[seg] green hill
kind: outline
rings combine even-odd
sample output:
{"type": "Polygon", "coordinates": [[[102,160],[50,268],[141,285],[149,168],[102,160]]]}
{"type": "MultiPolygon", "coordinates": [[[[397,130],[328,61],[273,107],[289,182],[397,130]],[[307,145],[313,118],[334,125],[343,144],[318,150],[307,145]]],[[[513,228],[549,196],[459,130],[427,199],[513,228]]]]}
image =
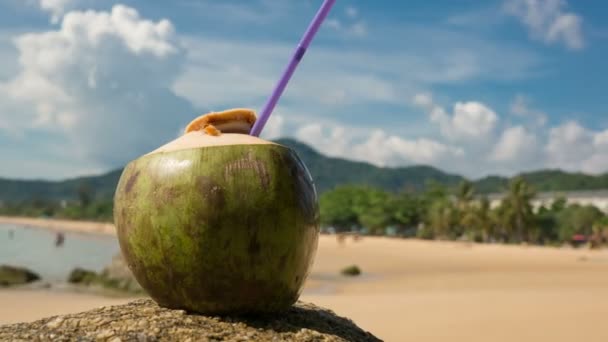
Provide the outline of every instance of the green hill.
{"type": "Polygon", "coordinates": [[[123,169],[119,169],[97,176],[93,176],[81,177],[60,181],[26,180],[13,180],[0,178],[0,201],[19,201],[33,199],[51,199],[56,200],[77,198],[78,192],[81,187],[85,186],[94,191],[96,197],[103,198],[108,198],[113,196],[114,190],[123,169]]]}
{"type": "MultiPolygon", "coordinates": [[[[294,149],[308,167],[315,180],[318,191],[322,192],[337,185],[350,183],[365,184],[391,190],[407,189],[414,190],[421,190],[427,181],[432,180],[446,184],[452,185],[462,181],[462,177],[448,174],[428,166],[417,166],[398,168],[380,168],[368,163],[351,161],[343,159],[324,156],[307,145],[291,139],[280,139],[276,142],[294,149]]],[[[120,169],[98,176],[82,177],[55,182],[51,181],[40,181],[0,179],[0,200],[9,201],[20,201],[34,198],[47,199],[75,199],[78,193],[78,189],[84,184],[94,192],[96,197],[105,198],[111,197],[122,170],[120,169]]]]}
{"type": "MultiPolygon", "coordinates": [[[[318,191],[322,192],[341,184],[364,184],[392,191],[408,190],[413,191],[421,191],[430,180],[452,186],[463,180],[462,176],[447,173],[429,166],[415,166],[395,168],[381,168],[368,163],[328,157],[318,152],[307,145],[291,139],[280,139],[276,142],[294,149],[308,167],[315,181],[318,191]]],[[[0,179],[0,201],[19,201],[35,199],[77,199],[79,189],[84,186],[92,190],[97,198],[111,198],[122,170],[118,169],[102,175],[75,178],[61,181],[22,180],[0,179]]],[[[542,170],[521,175],[535,187],[537,191],[595,190],[608,188],[608,174],[595,176],[578,173],[569,173],[557,170],[542,170]]],[[[496,176],[489,176],[473,182],[477,190],[483,193],[500,192],[506,188],[509,178],[496,176]]]]}
{"type": "Polygon", "coordinates": [[[314,179],[318,191],[322,192],[341,184],[363,184],[382,188],[390,191],[409,190],[422,190],[427,182],[431,180],[450,185],[456,184],[465,179],[460,176],[448,174],[429,166],[416,166],[396,168],[381,168],[368,163],[324,156],[307,145],[291,139],[280,139],[276,141],[295,150],[307,166],[314,179]]]}

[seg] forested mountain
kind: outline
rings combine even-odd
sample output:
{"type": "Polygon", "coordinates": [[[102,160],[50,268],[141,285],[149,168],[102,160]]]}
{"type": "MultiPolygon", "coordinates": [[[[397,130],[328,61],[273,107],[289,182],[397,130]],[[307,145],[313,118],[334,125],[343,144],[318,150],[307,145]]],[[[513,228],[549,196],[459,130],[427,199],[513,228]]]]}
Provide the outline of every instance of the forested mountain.
{"type": "MultiPolygon", "coordinates": [[[[431,181],[453,186],[465,179],[461,176],[447,173],[429,166],[413,166],[394,168],[381,168],[368,163],[326,156],[303,143],[290,139],[278,139],[278,143],[288,146],[296,151],[308,167],[315,181],[318,191],[322,192],[342,184],[364,184],[392,191],[420,191],[431,181]]],[[[0,179],[0,200],[9,202],[36,199],[76,199],[83,188],[87,188],[97,198],[111,198],[122,170],[118,169],[99,176],[80,177],[61,181],[23,180],[0,179]]],[[[608,173],[596,176],[579,173],[569,173],[558,170],[541,170],[533,172],[523,173],[521,176],[538,191],[562,191],[608,189],[608,173]]],[[[474,186],[479,193],[501,192],[506,188],[509,177],[490,176],[474,181],[474,186]]]]}

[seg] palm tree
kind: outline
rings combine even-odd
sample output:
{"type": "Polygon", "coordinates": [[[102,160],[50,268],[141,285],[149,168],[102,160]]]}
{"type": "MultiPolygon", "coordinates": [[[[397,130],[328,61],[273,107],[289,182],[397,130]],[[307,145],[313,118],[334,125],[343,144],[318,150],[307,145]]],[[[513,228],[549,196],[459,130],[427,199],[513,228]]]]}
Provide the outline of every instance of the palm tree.
{"type": "Polygon", "coordinates": [[[510,182],[508,191],[506,196],[501,203],[501,222],[507,233],[514,234],[517,242],[528,241],[529,237],[529,230],[533,222],[534,217],[531,202],[535,195],[534,191],[528,183],[522,177],[517,177],[510,182]]]}
{"type": "Polygon", "coordinates": [[[468,228],[468,232],[471,236],[473,240],[486,242],[489,241],[493,234],[494,222],[490,214],[491,214],[490,203],[487,197],[483,197],[479,202],[473,203],[467,207],[464,212],[461,212],[460,221],[463,226],[468,228]]]}
{"type": "Polygon", "coordinates": [[[463,180],[458,186],[455,193],[455,205],[456,213],[458,217],[457,222],[461,232],[470,235],[476,235],[475,229],[476,225],[477,208],[473,202],[475,195],[475,191],[472,183],[467,180],[463,180]]]}
{"type": "Polygon", "coordinates": [[[441,200],[437,200],[431,204],[428,214],[428,223],[433,232],[435,237],[444,238],[455,238],[458,234],[458,232],[454,230],[456,223],[457,213],[452,202],[448,199],[441,200]]]}
{"type": "Polygon", "coordinates": [[[464,210],[468,207],[473,200],[475,195],[475,191],[472,183],[467,180],[463,180],[459,185],[456,191],[456,196],[457,206],[459,210],[464,210]]]}
{"type": "Polygon", "coordinates": [[[494,234],[494,229],[495,223],[491,215],[491,211],[490,202],[487,197],[483,197],[480,203],[479,214],[479,227],[481,231],[483,237],[483,241],[488,242],[494,234]]]}

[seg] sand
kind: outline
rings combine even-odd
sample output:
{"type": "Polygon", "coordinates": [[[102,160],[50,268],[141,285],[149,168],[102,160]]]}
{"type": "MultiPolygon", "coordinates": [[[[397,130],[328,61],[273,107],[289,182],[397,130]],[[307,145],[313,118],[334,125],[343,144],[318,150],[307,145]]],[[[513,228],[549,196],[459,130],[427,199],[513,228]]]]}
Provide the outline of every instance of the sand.
{"type": "MultiPolygon", "coordinates": [[[[488,245],[381,238],[364,238],[357,243],[349,239],[343,247],[331,236],[322,236],[314,268],[301,299],[332,309],[338,314],[351,318],[361,327],[388,341],[570,341],[574,340],[597,341],[608,341],[608,331],[605,327],[605,319],[608,315],[608,250],[597,251],[517,246],[488,245]],[[363,276],[355,278],[346,278],[338,275],[340,268],[356,263],[363,271],[363,276]]],[[[77,294],[57,293],[46,291],[0,290],[0,323],[31,320],[51,314],[67,313],[125,301],[77,294]]]]}
{"type": "Polygon", "coordinates": [[[24,217],[16,217],[0,216],[0,224],[12,224],[19,225],[42,228],[57,231],[84,233],[112,235],[116,234],[113,224],[102,222],[92,222],[51,219],[44,219],[24,217]]]}

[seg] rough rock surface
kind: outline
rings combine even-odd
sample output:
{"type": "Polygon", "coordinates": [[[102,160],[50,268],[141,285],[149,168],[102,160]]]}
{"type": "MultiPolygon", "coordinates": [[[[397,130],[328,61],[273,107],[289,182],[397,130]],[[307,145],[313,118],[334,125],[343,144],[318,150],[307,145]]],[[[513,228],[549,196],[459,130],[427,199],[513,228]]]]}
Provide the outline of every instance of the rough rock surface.
{"type": "Polygon", "coordinates": [[[160,307],[150,299],[141,299],[122,306],[104,307],[81,313],[46,318],[34,322],[0,326],[0,341],[109,341],[113,342],[126,341],[255,341],[380,341],[379,339],[359,328],[350,320],[337,316],[333,312],[308,304],[299,302],[286,312],[276,315],[233,317],[218,317],[189,314],[181,310],[171,310],[160,307]]]}

